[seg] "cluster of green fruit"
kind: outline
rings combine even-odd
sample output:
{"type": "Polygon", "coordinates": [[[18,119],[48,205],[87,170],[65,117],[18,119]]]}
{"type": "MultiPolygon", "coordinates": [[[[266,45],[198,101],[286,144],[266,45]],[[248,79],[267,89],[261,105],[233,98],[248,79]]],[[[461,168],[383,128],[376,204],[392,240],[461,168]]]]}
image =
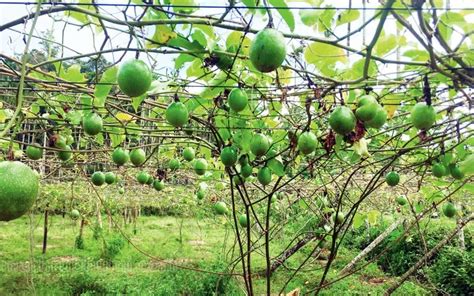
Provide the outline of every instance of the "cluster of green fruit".
{"type": "Polygon", "coordinates": [[[150,185],[157,191],[162,191],[165,187],[164,181],[160,179],[156,179],[146,171],[141,171],[137,173],[136,178],[139,184],[146,185],[150,185]]]}
{"type": "MultiPolygon", "coordinates": [[[[54,148],[58,150],[56,152],[58,159],[65,162],[69,161],[72,157],[72,150],[71,146],[74,142],[74,139],[72,135],[63,136],[59,134],[55,136],[54,143],[54,148]]],[[[33,143],[26,148],[26,153],[27,157],[33,160],[40,160],[43,156],[43,149],[40,145],[33,143]]]]}
{"type": "Polygon", "coordinates": [[[439,162],[432,164],[432,174],[436,177],[441,178],[444,176],[450,175],[455,179],[460,180],[464,178],[464,174],[457,164],[453,163],[452,163],[447,166],[440,162],[439,162]]]}
{"type": "MultiPolygon", "coordinates": [[[[450,218],[454,217],[456,215],[457,211],[457,210],[454,204],[450,202],[447,202],[443,205],[442,210],[443,214],[447,217],[450,218]]],[[[406,196],[405,195],[401,195],[395,198],[396,203],[400,205],[401,206],[406,206],[404,205],[408,204],[408,200],[406,196]]]]}
{"type": "MultiPolygon", "coordinates": [[[[380,105],[375,97],[371,95],[362,95],[359,99],[354,113],[348,106],[339,106],[334,109],[329,118],[329,125],[337,134],[346,135],[353,131],[356,126],[358,120],[363,123],[365,128],[370,128],[379,129],[383,127],[387,120],[387,111],[380,105]]],[[[411,110],[410,120],[415,128],[427,130],[435,124],[436,112],[434,107],[423,102],[419,102],[411,110]]]]}
{"type": "MultiPolygon", "coordinates": [[[[215,212],[219,215],[226,215],[230,212],[226,204],[227,203],[221,202],[223,201],[219,201],[214,204],[214,208],[215,212]]],[[[243,214],[240,214],[238,218],[239,225],[244,228],[247,227],[248,223],[248,219],[247,215],[243,214]]]]}
{"type": "MultiPolygon", "coordinates": [[[[278,153],[272,146],[271,139],[262,133],[254,133],[250,143],[250,153],[257,159],[265,158],[264,164],[259,169],[257,173],[257,179],[261,185],[265,186],[271,183],[272,179],[272,170],[265,164],[270,160],[276,157],[278,153]]],[[[253,167],[249,160],[249,155],[239,155],[238,149],[233,146],[228,146],[221,149],[220,158],[221,162],[227,167],[231,167],[239,163],[240,168],[239,175],[234,176],[233,180],[236,185],[240,185],[248,179],[253,173],[253,167]]],[[[316,150],[318,141],[316,135],[309,131],[307,132],[303,132],[298,138],[297,146],[300,152],[305,155],[310,154],[316,150]]]]}
{"type": "Polygon", "coordinates": [[[385,110],[372,95],[364,95],[358,100],[355,114],[348,106],[339,106],[334,109],[329,118],[329,126],[338,134],[343,135],[347,135],[355,129],[358,120],[362,121],[366,128],[371,128],[380,129],[385,123],[387,119],[387,113],[385,110]]]}

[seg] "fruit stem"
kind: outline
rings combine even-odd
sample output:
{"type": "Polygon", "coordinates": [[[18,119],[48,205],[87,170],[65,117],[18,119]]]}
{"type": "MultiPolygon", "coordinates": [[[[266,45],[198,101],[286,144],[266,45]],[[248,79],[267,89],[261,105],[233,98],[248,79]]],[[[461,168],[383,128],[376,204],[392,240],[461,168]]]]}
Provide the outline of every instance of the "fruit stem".
{"type": "Polygon", "coordinates": [[[424,85],[423,90],[425,101],[428,106],[431,106],[432,103],[431,98],[431,91],[428,78],[428,75],[425,74],[424,79],[423,77],[424,85]]]}

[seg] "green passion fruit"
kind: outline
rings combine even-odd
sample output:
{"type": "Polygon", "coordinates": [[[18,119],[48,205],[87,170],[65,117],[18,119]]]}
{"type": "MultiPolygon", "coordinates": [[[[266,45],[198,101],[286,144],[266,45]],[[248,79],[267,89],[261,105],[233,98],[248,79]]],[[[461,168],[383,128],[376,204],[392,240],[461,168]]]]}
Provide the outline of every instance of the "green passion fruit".
{"type": "Polygon", "coordinates": [[[181,164],[179,160],[175,158],[169,160],[168,165],[169,169],[174,170],[172,171],[177,170],[180,168],[181,164]]]}
{"type": "Polygon", "coordinates": [[[253,154],[258,157],[261,156],[265,155],[268,150],[270,146],[270,142],[268,138],[268,137],[263,134],[257,133],[252,137],[250,145],[250,149],[253,154]]]}
{"type": "Polygon", "coordinates": [[[375,117],[371,120],[364,122],[364,126],[368,128],[380,129],[386,122],[387,121],[387,117],[388,115],[386,110],[380,105],[377,106],[377,111],[375,117]]]}
{"type": "Polygon", "coordinates": [[[272,178],[272,174],[270,168],[269,168],[265,166],[265,167],[260,168],[257,174],[257,178],[260,183],[265,186],[271,183],[272,178]]]}
{"type": "Polygon", "coordinates": [[[414,127],[418,129],[428,129],[432,127],[435,122],[436,116],[436,112],[433,106],[428,106],[427,104],[423,102],[419,102],[412,108],[411,112],[411,116],[410,118],[414,127]]]}
{"type": "Polygon", "coordinates": [[[436,177],[440,178],[446,175],[447,173],[447,168],[443,165],[445,164],[439,163],[434,163],[432,167],[432,174],[436,177]]]}
{"type": "Polygon", "coordinates": [[[457,210],[454,204],[450,202],[448,202],[444,204],[442,208],[443,214],[447,217],[451,218],[455,216],[457,212],[457,210]]]}
{"type": "Polygon", "coordinates": [[[115,148],[112,154],[112,159],[114,163],[118,166],[122,166],[128,162],[130,158],[128,151],[127,151],[120,147],[116,147],[118,148],[115,148]]]}
{"type": "Polygon", "coordinates": [[[302,153],[306,155],[311,153],[314,152],[317,146],[317,138],[315,134],[311,132],[308,131],[303,133],[299,136],[297,144],[298,150],[302,153]]]}
{"type": "Polygon", "coordinates": [[[201,189],[199,189],[196,193],[196,195],[197,199],[201,200],[205,198],[206,194],[205,190],[201,189]]]}
{"type": "Polygon", "coordinates": [[[329,118],[329,123],[332,129],[338,134],[345,135],[351,132],[355,128],[356,124],[356,118],[354,114],[351,109],[346,106],[337,106],[331,114],[329,118]]]}
{"type": "Polygon", "coordinates": [[[238,157],[237,153],[237,149],[234,147],[230,146],[222,149],[220,156],[220,158],[223,164],[227,167],[234,166],[237,161],[237,157],[238,157]]]}
{"type": "Polygon", "coordinates": [[[344,221],[345,216],[342,212],[338,212],[336,216],[336,214],[333,214],[332,218],[334,223],[337,225],[342,224],[344,221]]]}
{"type": "Polygon", "coordinates": [[[148,185],[153,185],[155,179],[154,178],[152,175],[149,175],[148,179],[146,183],[148,185]]]}
{"type": "Polygon", "coordinates": [[[385,178],[386,183],[390,186],[395,186],[399,183],[400,179],[400,178],[399,174],[393,171],[392,171],[388,173],[385,178]]]}
{"type": "Polygon", "coordinates": [[[164,181],[157,179],[155,180],[154,180],[153,184],[153,188],[158,191],[159,191],[163,190],[165,186],[164,185],[164,181]]]}
{"type": "Polygon", "coordinates": [[[407,204],[408,202],[407,198],[403,195],[399,195],[401,196],[396,197],[395,201],[401,206],[403,206],[407,204]]]}
{"type": "Polygon", "coordinates": [[[194,169],[196,173],[196,174],[200,175],[204,175],[206,173],[207,167],[208,165],[206,160],[202,158],[198,159],[197,159],[194,164],[194,169]]]}
{"type": "Polygon", "coordinates": [[[247,93],[243,90],[239,88],[236,88],[232,89],[228,96],[228,103],[230,108],[235,112],[239,112],[243,110],[244,110],[248,103],[248,97],[247,93]]]}
{"type": "Polygon", "coordinates": [[[129,60],[123,63],[120,67],[117,74],[117,80],[119,87],[123,93],[131,97],[137,97],[142,95],[146,93],[151,86],[152,78],[152,74],[149,67],[144,61],[133,59],[135,60],[129,60]]]}
{"type": "Polygon", "coordinates": [[[464,178],[464,174],[459,167],[455,164],[450,164],[449,167],[449,172],[451,176],[455,179],[460,180],[464,178]]]}
{"type": "Polygon", "coordinates": [[[36,145],[32,145],[27,147],[26,152],[27,157],[33,160],[38,160],[42,158],[43,156],[43,149],[36,145]]]}
{"type": "Polygon", "coordinates": [[[256,69],[261,72],[270,72],[275,70],[281,66],[286,56],[286,44],[285,39],[282,33],[272,28],[267,28],[257,33],[250,46],[249,56],[251,62],[256,69]]]}
{"type": "Polygon", "coordinates": [[[248,223],[247,215],[243,214],[242,213],[239,217],[238,221],[239,221],[240,226],[244,228],[247,227],[248,223]]]}
{"type": "Polygon", "coordinates": [[[72,157],[72,150],[70,146],[68,145],[64,145],[64,147],[61,147],[62,151],[57,152],[57,154],[58,158],[64,162],[65,162],[71,159],[72,157]]]}
{"type": "Polygon", "coordinates": [[[116,181],[116,175],[112,172],[108,172],[106,173],[105,174],[105,183],[110,184],[108,185],[115,183],[116,181]]]}
{"type": "Polygon", "coordinates": [[[143,185],[148,183],[150,176],[147,172],[143,171],[139,171],[136,176],[136,181],[137,179],[138,183],[143,184],[143,185]]]}
{"type": "Polygon", "coordinates": [[[242,166],[241,167],[240,172],[242,176],[242,177],[246,178],[252,175],[253,171],[253,167],[251,165],[247,164],[246,164],[242,166]]]}
{"type": "Polygon", "coordinates": [[[228,211],[227,207],[225,203],[221,201],[219,201],[214,204],[214,209],[217,214],[221,215],[225,215],[228,211]]]}
{"type": "Polygon", "coordinates": [[[93,112],[88,114],[83,117],[83,123],[82,121],[84,132],[88,135],[95,136],[101,132],[103,128],[103,121],[101,117],[96,113],[93,112]]]}
{"type": "Polygon", "coordinates": [[[189,114],[188,111],[186,107],[183,103],[179,102],[172,102],[167,108],[165,114],[166,119],[168,123],[175,127],[181,127],[187,123],[189,118],[189,114]]]}
{"type": "Polygon", "coordinates": [[[363,96],[360,101],[359,99],[358,107],[355,112],[356,118],[364,122],[374,119],[377,113],[379,105],[377,101],[371,96],[363,96]]]}
{"type": "Polygon", "coordinates": [[[32,206],[38,194],[39,182],[38,174],[33,171],[30,167],[20,162],[14,161],[4,161],[0,163],[0,221],[9,221],[20,217],[26,213],[32,206]]]}
{"type": "Polygon", "coordinates": [[[242,185],[247,180],[242,176],[236,175],[232,177],[234,184],[238,186],[238,185],[242,185]]]}
{"type": "Polygon", "coordinates": [[[182,154],[183,158],[187,161],[189,162],[193,160],[195,157],[195,150],[191,147],[187,147],[183,150],[182,154]]]}
{"type": "Polygon", "coordinates": [[[142,165],[145,162],[146,158],[146,154],[144,150],[140,148],[138,148],[131,151],[129,157],[130,155],[130,160],[133,165],[137,167],[142,165]]]}
{"type": "Polygon", "coordinates": [[[80,216],[80,212],[78,210],[74,209],[70,212],[70,216],[72,220],[77,220],[80,216]]]}
{"type": "Polygon", "coordinates": [[[103,185],[105,182],[105,174],[101,172],[94,172],[91,177],[91,181],[94,185],[99,186],[103,185]]]}
{"type": "Polygon", "coordinates": [[[67,135],[66,138],[66,144],[68,145],[72,145],[75,141],[73,136],[71,135],[67,135]]]}

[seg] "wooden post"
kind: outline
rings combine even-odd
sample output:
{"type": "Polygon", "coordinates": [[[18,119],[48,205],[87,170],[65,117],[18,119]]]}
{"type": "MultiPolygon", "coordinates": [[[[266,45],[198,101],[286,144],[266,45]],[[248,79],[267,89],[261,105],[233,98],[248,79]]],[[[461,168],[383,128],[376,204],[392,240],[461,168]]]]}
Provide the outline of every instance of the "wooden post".
{"type": "Polygon", "coordinates": [[[50,205],[46,205],[46,207],[44,213],[44,228],[43,243],[42,254],[46,254],[47,247],[48,231],[48,218],[49,214],[48,207],[50,205]]]}

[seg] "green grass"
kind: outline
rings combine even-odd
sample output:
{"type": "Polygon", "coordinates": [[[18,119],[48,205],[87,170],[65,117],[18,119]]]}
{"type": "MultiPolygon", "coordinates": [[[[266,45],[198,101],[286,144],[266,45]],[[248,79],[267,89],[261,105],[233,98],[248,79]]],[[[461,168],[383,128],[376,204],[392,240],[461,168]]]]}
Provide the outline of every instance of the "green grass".
{"type": "MultiPolygon", "coordinates": [[[[110,268],[103,260],[104,241],[108,244],[122,240],[117,231],[109,230],[105,216],[103,236],[97,240],[93,239],[92,225],[86,226],[84,234],[85,249],[81,250],[74,248],[74,242],[79,230],[79,224],[60,216],[51,216],[47,254],[41,255],[43,228],[42,216],[35,216],[35,220],[33,257],[35,262],[32,273],[35,292],[39,295],[104,294],[160,295],[209,295],[224,290],[226,295],[244,295],[243,284],[238,278],[229,279],[206,273],[198,273],[173,267],[170,263],[196,268],[221,272],[226,272],[227,263],[232,259],[233,232],[230,225],[221,217],[203,219],[172,217],[139,217],[135,234],[133,225],[122,226],[123,231],[140,250],[160,260],[156,260],[144,255],[126,241],[113,260],[114,265],[110,268]]],[[[28,216],[8,223],[0,223],[0,295],[29,295],[33,293],[33,287],[30,282],[29,263],[30,259],[29,242],[30,227],[28,216]]],[[[394,279],[386,276],[375,264],[371,264],[363,272],[351,276],[322,291],[322,295],[366,295],[368,291],[373,295],[381,295],[394,279]]],[[[305,290],[316,285],[321,275],[324,262],[313,260],[305,271],[293,279],[287,286],[286,291],[297,289],[305,290]]],[[[357,253],[342,248],[328,276],[329,280],[337,275],[337,269],[341,268],[357,253]]],[[[396,292],[400,295],[423,295],[427,293],[421,287],[409,282],[404,285],[396,292]]],[[[282,268],[272,276],[272,281],[276,294],[292,271],[282,268]]],[[[292,257],[285,265],[289,268],[295,268],[302,259],[309,254],[311,247],[306,247],[292,257]]],[[[253,270],[262,270],[264,266],[264,257],[262,252],[253,254],[253,270]]],[[[288,238],[283,236],[271,245],[272,254],[276,254],[286,246],[288,238]]],[[[265,290],[265,278],[260,278],[253,281],[257,294],[263,294],[265,290]]],[[[237,265],[234,272],[241,273],[241,267],[237,265]]]]}

